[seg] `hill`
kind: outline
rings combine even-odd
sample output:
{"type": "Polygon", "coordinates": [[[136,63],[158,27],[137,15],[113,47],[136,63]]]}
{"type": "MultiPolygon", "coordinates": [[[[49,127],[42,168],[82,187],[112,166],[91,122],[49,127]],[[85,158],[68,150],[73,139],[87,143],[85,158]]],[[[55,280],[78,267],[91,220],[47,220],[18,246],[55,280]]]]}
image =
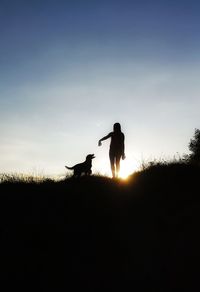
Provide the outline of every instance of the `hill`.
{"type": "Polygon", "coordinates": [[[102,177],[83,177],[76,179],[69,178],[58,182],[47,180],[40,182],[5,181],[0,184],[0,191],[1,265],[1,283],[18,287],[49,289],[76,291],[84,290],[91,291],[162,291],[175,291],[179,288],[189,291],[196,291],[200,288],[199,279],[199,272],[200,240],[199,236],[200,212],[199,180],[200,176],[200,169],[194,166],[178,163],[173,163],[166,165],[155,165],[132,175],[127,182],[117,181],[102,177]]]}

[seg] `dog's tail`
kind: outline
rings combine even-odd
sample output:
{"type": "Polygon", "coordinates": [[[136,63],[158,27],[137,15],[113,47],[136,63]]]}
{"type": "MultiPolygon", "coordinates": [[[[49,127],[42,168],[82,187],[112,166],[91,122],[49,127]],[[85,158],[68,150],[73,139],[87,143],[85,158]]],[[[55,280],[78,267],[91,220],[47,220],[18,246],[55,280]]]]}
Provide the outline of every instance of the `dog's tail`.
{"type": "Polygon", "coordinates": [[[64,167],[70,170],[73,170],[74,168],[75,167],[70,167],[66,166],[64,167]]]}

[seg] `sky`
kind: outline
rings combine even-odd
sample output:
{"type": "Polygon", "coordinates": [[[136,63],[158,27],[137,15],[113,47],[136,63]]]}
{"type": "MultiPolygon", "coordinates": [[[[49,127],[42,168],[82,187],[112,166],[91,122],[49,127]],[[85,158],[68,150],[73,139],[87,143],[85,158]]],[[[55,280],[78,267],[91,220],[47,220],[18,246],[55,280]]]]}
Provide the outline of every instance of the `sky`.
{"type": "Polygon", "coordinates": [[[110,175],[110,169],[108,153],[110,140],[104,141],[102,146],[98,148],[98,140],[112,131],[114,122],[119,122],[125,135],[126,160],[121,163],[122,172],[130,173],[139,168],[144,161],[170,159],[189,153],[188,144],[194,133],[195,128],[199,128],[200,120],[199,110],[200,106],[200,53],[200,2],[193,0],[103,0],[99,1],[93,0],[0,0],[0,172],[15,172],[45,175],[51,174],[66,175],[65,165],[71,166],[84,160],[87,154],[94,153],[96,157],[93,161],[93,172],[110,175]]]}

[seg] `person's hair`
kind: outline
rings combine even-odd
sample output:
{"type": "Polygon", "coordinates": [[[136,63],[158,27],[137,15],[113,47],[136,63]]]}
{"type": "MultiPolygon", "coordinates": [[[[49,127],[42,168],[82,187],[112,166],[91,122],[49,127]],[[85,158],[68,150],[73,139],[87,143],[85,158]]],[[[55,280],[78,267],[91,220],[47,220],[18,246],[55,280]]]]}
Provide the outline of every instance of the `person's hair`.
{"type": "Polygon", "coordinates": [[[120,123],[115,123],[113,126],[114,133],[115,132],[121,132],[121,127],[120,123]]]}

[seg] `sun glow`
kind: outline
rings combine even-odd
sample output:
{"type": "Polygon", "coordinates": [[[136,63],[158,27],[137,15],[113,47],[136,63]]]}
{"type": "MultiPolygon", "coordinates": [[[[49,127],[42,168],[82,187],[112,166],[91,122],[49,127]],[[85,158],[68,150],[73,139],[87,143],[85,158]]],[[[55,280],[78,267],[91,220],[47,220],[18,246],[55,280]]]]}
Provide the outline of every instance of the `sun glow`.
{"type": "Polygon", "coordinates": [[[125,160],[121,162],[120,173],[119,172],[119,177],[126,180],[133,172],[137,170],[137,166],[135,165],[133,161],[125,160]]]}
{"type": "MultiPolygon", "coordinates": [[[[130,154],[128,152],[126,159],[120,161],[120,167],[119,178],[124,179],[122,180],[127,180],[129,176],[139,169],[139,163],[137,159],[130,154]]],[[[107,158],[103,157],[97,157],[99,158],[94,161],[94,173],[100,174],[103,175],[110,177],[112,177],[111,169],[110,166],[110,162],[107,158]]]]}

